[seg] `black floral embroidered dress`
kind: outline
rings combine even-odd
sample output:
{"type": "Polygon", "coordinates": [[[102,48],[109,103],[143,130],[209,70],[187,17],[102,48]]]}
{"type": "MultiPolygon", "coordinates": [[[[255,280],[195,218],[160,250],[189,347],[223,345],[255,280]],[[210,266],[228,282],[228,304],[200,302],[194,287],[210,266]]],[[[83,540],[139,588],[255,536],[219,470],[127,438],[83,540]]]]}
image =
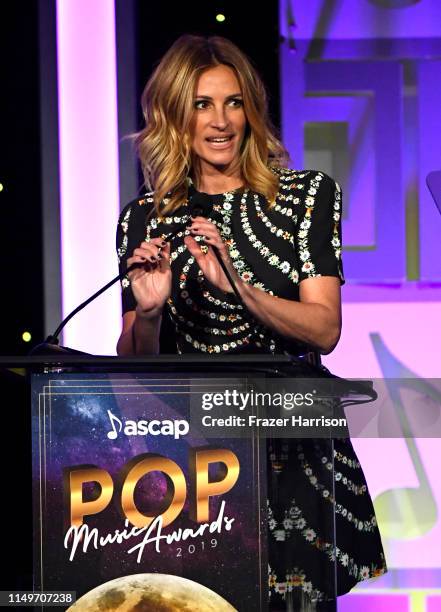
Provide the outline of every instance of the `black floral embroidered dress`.
{"type": "MultiPolygon", "coordinates": [[[[320,529],[324,516],[335,503],[337,594],[345,593],[359,581],[384,573],[386,566],[373,508],[362,470],[349,440],[336,440],[331,461],[329,440],[291,440],[268,441],[269,464],[268,479],[270,609],[285,609],[287,600],[296,609],[296,602],[306,597],[313,602],[328,600],[334,594],[333,545],[320,529]],[[334,463],[335,483],[331,488],[329,475],[334,463]]],[[[320,171],[296,171],[283,168],[272,168],[279,178],[279,189],[274,206],[270,208],[262,195],[241,189],[211,196],[214,204],[210,219],[218,228],[237,271],[243,280],[277,297],[298,301],[300,280],[319,276],[334,276],[344,282],[341,260],[341,192],[337,183],[320,171]]],[[[285,340],[267,328],[250,320],[232,294],[225,294],[206,280],[183,242],[189,220],[187,202],[170,216],[158,218],[152,213],[153,193],[148,193],[125,207],[120,216],[117,234],[117,249],[121,272],[126,268],[126,260],[143,240],[169,235],[174,230],[183,228],[171,242],[172,293],[167,305],[168,316],[162,318],[175,335],[177,353],[200,352],[226,354],[263,352],[301,354],[306,348],[299,343],[285,340]]],[[[123,313],[135,309],[136,303],[127,277],[122,280],[123,313]]]]}

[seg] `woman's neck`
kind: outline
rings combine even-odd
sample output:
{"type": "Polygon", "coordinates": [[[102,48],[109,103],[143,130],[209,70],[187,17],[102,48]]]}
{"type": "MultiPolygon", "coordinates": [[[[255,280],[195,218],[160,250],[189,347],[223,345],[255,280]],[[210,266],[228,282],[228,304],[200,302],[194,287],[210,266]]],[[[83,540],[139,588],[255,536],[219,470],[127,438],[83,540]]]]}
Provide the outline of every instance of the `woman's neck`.
{"type": "Polygon", "coordinates": [[[215,173],[205,173],[200,174],[195,185],[199,191],[209,194],[215,194],[222,193],[236,189],[243,186],[244,182],[239,172],[235,172],[230,175],[219,172],[215,173]]]}

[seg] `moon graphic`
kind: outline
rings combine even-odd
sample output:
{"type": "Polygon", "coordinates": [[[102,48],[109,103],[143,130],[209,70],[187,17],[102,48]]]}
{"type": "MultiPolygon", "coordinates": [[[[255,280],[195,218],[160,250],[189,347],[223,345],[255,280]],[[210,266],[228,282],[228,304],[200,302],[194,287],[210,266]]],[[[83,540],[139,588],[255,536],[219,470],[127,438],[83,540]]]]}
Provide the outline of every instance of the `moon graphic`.
{"type": "Polygon", "coordinates": [[[129,612],[238,612],[235,608],[215,592],[196,582],[174,575],[154,573],[146,573],[122,577],[107,582],[93,589],[81,597],[69,608],[67,612],[129,612]]]}

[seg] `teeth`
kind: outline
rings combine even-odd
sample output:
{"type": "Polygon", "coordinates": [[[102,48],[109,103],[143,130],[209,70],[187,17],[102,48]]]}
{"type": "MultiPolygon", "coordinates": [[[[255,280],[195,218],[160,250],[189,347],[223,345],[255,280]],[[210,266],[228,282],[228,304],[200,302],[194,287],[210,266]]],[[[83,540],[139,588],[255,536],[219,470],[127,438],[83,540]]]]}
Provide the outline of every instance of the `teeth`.
{"type": "Polygon", "coordinates": [[[224,138],[209,138],[208,140],[212,142],[226,142],[231,139],[229,138],[231,137],[228,137],[224,138]]]}

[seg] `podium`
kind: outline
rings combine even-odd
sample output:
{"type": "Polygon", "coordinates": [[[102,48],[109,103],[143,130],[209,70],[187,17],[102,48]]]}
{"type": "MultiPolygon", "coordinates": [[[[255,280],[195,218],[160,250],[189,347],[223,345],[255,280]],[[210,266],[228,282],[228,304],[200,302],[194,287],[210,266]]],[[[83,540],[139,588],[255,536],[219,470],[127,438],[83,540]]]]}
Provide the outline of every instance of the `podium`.
{"type": "MultiPolygon", "coordinates": [[[[38,591],[74,591],[80,602],[71,606],[72,611],[94,609],[98,602],[109,602],[116,611],[123,600],[148,609],[175,610],[179,602],[192,610],[235,610],[306,609],[301,602],[309,596],[293,598],[293,592],[299,592],[296,574],[274,577],[268,570],[268,543],[276,547],[296,531],[308,542],[309,534],[320,530],[320,550],[329,598],[337,596],[337,583],[334,503],[327,504],[327,514],[320,513],[320,525],[308,524],[308,518],[293,514],[274,518],[266,500],[277,497],[277,448],[283,454],[283,432],[262,424],[271,413],[257,403],[245,409],[231,401],[235,392],[254,399],[260,391],[269,394],[289,389],[287,381],[317,377],[317,370],[288,356],[246,355],[242,356],[168,355],[124,358],[62,355],[0,358],[1,371],[21,375],[29,390],[27,445],[31,442],[26,461],[32,461],[33,586],[18,581],[16,588],[38,591]],[[245,418],[251,422],[242,428],[237,420],[227,427],[223,424],[227,417],[245,418]],[[274,608],[275,595],[287,602],[285,608],[274,608]]],[[[331,466],[321,484],[334,500],[333,434],[324,432],[321,443],[328,445],[331,466]]]]}

